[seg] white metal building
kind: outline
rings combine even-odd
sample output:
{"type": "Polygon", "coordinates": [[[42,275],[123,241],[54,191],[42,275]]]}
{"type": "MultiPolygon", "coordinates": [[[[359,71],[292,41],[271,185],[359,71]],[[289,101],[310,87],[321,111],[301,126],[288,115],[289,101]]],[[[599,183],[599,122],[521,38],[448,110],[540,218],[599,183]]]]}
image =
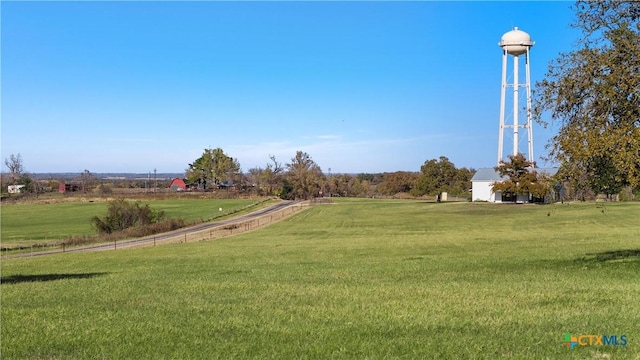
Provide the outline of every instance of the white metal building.
{"type": "MultiPolygon", "coordinates": [[[[472,201],[481,201],[496,202],[496,193],[493,193],[491,189],[493,183],[505,180],[492,168],[479,168],[471,179],[472,185],[472,201]]],[[[497,197],[498,203],[502,201],[500,192],[499,191],[497,197]]]]}
{"type": "MultiPolygon", "coordinates": [[[[503,201],[501,192],[494,193],[491,189],[493,183],[502,181],[506,179],[506,177],[502,178],[494,168],[479,168],[471,179],[472,185],[472,201],[502,202],[503,201]]],[[[552,176],[556,174],[558,170],[557,168],[536,168],[535,171],[549,176],[552,176]]],[[[529,202],[529,194],[518,194],[515,200],[516,202],[523,203],[529,202]]],[[[509,202],[513,202],[512,198],[509,202]]]]}

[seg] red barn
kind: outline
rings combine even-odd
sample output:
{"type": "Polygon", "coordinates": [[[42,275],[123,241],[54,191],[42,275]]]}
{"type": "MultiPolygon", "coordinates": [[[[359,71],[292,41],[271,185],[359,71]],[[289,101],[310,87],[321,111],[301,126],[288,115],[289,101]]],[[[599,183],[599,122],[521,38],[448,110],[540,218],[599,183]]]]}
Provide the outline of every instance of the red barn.
{"type": "Polygon", "coordinates": [[[186,191],[186,185],[183,179],[178,178],[174,178],[171,182],[170,185],[170,189],[173,191],[186,191]]]}

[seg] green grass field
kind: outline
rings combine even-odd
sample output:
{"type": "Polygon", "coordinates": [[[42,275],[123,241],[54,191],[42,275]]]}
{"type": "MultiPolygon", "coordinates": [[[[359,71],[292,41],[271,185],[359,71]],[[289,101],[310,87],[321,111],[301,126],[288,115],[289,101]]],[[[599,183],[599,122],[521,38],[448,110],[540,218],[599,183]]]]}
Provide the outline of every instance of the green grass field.
{"type": "MultiPolygon", "coordinates": [[[[105,216],[108,202],[102,201],[97,202],[81,201],[76,202],[41,204],[14,204],[2,206],[0,236],[4,246],[9,246],[13,243],[36,242],[53,242],[74,236],[93,235],[97,232],[92,228],[90,220],[93,216],[105,216]]],[[[167,217],[174,218],[180,218],[190,221],[209,220],[226,214],[233,213],[260,201],[255,199],[227,199],[223,200],[203,199],[171,199],[169,200],[149,200],[141,201],[142,204],[149,204],[152,208],[164,211],[167,217]],[[219,211],[221,207],[223,211],[219,211]]]]}
{"type": "Polygon", "coordinates": [[[71,253],[34,258],[13,259],[2,261],[1,310],[1,358],[6,359],[42,358],[53,359],[159,359],[301,358],[518,359],[640,359],[640,203],[607,204],[605,208],[594,203],[547,206],[461,203],[443,204],[409,201],[340,199],[332,204],[316,206],[261,230],[213,241],[84,254],[71,253]],[[627,346],[577,346],[572,350],[562,345],[565,335],[627,335],[627,346]]]}

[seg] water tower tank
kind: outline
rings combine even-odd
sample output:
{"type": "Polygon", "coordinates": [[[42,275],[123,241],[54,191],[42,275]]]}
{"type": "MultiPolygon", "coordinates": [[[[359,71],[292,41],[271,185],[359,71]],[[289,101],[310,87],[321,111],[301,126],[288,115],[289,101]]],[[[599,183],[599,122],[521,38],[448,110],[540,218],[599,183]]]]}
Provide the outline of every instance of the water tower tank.
{"type": "Polygon", "coordinates": [[[533,46],[533,43],[529,34],[516,28],[508,32],[503,35],[499,44],[508,54],[516,56],[526,53],[527,49],[533,46]]]}

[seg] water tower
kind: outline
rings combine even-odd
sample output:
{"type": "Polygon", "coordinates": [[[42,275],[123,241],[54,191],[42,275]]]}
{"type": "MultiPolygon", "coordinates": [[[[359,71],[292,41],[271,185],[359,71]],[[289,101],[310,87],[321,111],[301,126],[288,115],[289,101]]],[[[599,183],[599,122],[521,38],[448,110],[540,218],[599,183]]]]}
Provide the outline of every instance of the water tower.
{"type": "Polygon", "coordinates": [[[499,45],[502,49],[503,54],[502,61],[502,78],[500,110],[500,120],[498,154],[498,165],[503,159],[503,155],[504,134],[506,128],[513,128],[513,156],[518,154],[519,129],[526,129],[527,133],[527,157],[528,161],[533,162],[533,141],[532,128],[530,74],[529,55],[530,49],[534,44],[529,35],[515,27],[514,29],[504,34],[501,39],[499,45]],[[513,124],[505,124],[506,91],[508,87],[513,89],[513,124]],[[519,89],[524,86],[526,93],[526,123],[521,124],[519,118],[519,89]],[[509,55],[513,56],[513,76],[512,83],[507,83],[507,64],[509,55]],[[523,84],[520,80],[519,67],[519,56],[525,55],[525,80],[523,84]]]}

